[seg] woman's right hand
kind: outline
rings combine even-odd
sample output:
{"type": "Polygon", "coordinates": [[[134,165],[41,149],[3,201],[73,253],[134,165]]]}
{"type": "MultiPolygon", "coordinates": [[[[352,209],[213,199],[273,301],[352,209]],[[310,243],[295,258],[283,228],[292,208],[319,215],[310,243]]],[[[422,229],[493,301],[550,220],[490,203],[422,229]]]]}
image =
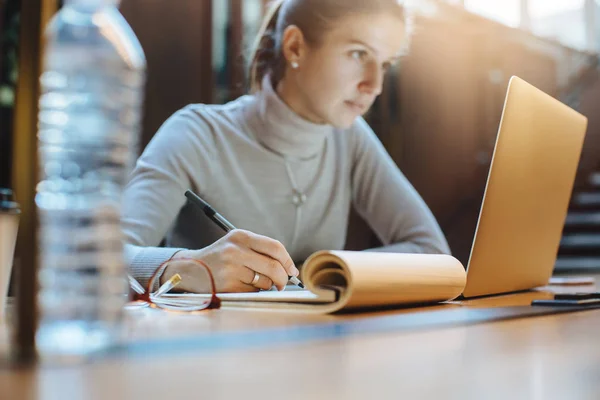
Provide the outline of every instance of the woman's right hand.
{"type": "Polygon", "coordinates": [[[297,276],[299,272],[290,256],[285,248],[279,241],[244,230],[233,230],[225,236],[209,246],[199,250],[184,250],[175,254],[162,275],[160,281],[161,285],[178,272],[182,279],[177,289],[188,292],[199,293],[211,293],[211,287],[210,280],[205,269],[196,263],[185,259],[201,260],[209,267],[213,275],[217,292],[255,292],[261,289],[268,290],[274,285],[279,290],[283,290],[288,281],[288,276],[297,276]],[[258,282],[251,286],[255,273],[259,274],[258,282]]]}

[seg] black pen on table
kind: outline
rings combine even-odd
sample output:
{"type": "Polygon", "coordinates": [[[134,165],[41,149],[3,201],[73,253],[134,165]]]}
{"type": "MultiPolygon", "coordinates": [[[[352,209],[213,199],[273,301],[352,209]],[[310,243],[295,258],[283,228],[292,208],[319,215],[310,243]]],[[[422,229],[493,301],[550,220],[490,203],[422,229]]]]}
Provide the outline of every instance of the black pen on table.
{"type": "MultiPolygon", "coordinates": [[[[210,218],[214,223],[220,227],[226,232],[236,229],[229,221],[220,214],[213,209],[207,202],[202,199],[196,194],[190,190],[185,191],[185,195],[192,203],[200,208],[208,218],[210,218]]],[[[302,283],[297,277],[293,276],[288,276],[289,280],[292,284],[296,285],[304,289],[304,285],[302,283]]]]}

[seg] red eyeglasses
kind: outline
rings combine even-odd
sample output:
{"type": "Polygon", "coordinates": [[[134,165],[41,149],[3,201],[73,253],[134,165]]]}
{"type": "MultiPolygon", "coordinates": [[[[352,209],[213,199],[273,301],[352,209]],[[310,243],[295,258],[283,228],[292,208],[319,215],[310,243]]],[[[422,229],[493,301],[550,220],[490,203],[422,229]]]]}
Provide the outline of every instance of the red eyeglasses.
{"type": "Polygon", "coordinates": [[[194,299],[180,302],[176,301],[169,301],[152,295],[151,291],[158,274],[160,271],[164,271],[165,267],[175,260],[169,260],[162,263],[150,279],[147,287],[144,293],[139,293],[134,290],[131,296],[132,301],[148,304],[150,307],[169,311],[182,312],[195,312],[213,309],[219,309],[221,305],[221,301],[217,296],[215,283],[213,275],[209,266],[201,260],[186,258],[176,259],[177,262],[186,261],[196,263],[204,269],[208,275],[211,285],[211,298],[206,301],[202,301],[198,302],[198,299],[194,299]]]}

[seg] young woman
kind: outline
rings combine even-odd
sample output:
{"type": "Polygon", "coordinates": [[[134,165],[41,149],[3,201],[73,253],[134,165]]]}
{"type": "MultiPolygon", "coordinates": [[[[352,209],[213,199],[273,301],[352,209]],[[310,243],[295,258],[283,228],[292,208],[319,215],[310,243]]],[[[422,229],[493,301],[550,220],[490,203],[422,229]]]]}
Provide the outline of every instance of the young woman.
{"type": "Polygon", "coordinates": [[[203,260],[212,270],[218,292],[254,291],[285,286],[289,276],[299,274],[295,264],[319,249],[344,249],[350,207],[354,206],[370,225],[385,245],[380,251],[415,253],[449,253],[448,245],[435,219],[419,195],[399,170],[362,117],[381,92],[385,72],[394,64],[406,49],[409,38],[407,9],[397,0],[285,0],[276,2],[259,35],[251,66],[252,93],[225,105],[190,105],[179,111],[165,122],[139,159],[124,197],[123,223],[127,242],[126,252],[133,275],[145,285],[152,274],[159,274],[161,283],[177,272],[183,277],[180,289],[193,292],[210,292],[208,276],[197,264],[183,259],[203,260]],[[202,216],[183,196],[191,188],[238,228],[224,236],[221,230],[202,216]],[[156,269],[167,260],[172,260],[160,272],[156,269]],[[167,247],[157,247],[165,237],[167,247]]]}

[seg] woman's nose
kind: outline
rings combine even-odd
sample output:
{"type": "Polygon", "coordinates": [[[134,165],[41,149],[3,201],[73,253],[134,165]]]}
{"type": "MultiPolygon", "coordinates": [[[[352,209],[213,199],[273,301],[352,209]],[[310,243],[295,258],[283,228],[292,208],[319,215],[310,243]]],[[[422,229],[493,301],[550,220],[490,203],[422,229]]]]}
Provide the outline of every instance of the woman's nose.
{"type": "Polygon", "coordinates": [[[375,65],[371,65],[367,70],[361,84],[361,91],[370,95],[377,96],[381,94],[383,85],[384,77],[384,71],[375,65]]]}

